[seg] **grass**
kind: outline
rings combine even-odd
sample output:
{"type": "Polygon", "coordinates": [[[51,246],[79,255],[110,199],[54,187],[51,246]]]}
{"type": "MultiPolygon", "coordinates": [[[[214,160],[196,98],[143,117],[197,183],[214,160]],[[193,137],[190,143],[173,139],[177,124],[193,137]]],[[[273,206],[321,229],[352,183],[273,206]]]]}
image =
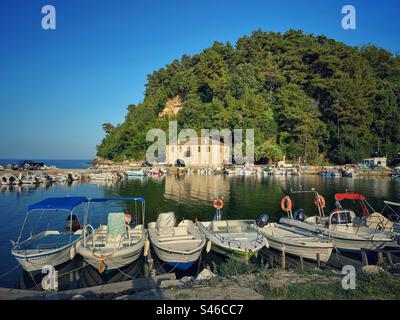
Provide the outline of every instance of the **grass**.
{"type": "Polygon", "coordinates": [[[356,290],[343,290],[341,283],[342,278],[339,276],[332,276],[332,273],[323,273],[319,272],[317,276],[322,277],[326,274],[322,281],[314,281],[308,273],[298,274],[306,281],[298,283],[291,283],[281,286],[273,286],[269,280],[274,278],[273,272],[255,286],[256,291],[268,299],[293,300],[361,300],[384,299],[389,300],[396,299],[400,299],[400,278],[385,273],[373,274],[369,274],[361,273],[357,275],[356,282],[356,290]]]}
{"type": "Polygon", "coordinates": [[[259,268],[258,266],[250,262],[246,263],[243,261],[233,258],[229,258],[226,262],[218,266],[216,265],[213,266],[213,272],[221,276],[226,277],[238,276],[239,275],[255,273],[259,268]]]}

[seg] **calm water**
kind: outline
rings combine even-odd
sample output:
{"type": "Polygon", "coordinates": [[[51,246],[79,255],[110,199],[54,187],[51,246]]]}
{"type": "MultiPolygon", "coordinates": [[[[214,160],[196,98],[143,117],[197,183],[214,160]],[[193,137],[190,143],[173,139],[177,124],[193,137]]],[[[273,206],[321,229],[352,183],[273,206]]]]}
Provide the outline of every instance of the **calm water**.
{"type": "MultiPolygon", "coordinates": [[[[283,215],[279,205],[284,191],[303,188],[303,190],[315,188],[326,198],[328,209],[333,209],[334,205],[333,197],[336,192],[354,191],[364,194],[375,209],[380,210],[384,199],[400,202],[400,182],[388,178],[358,179],[307,177],[241,177],[188,175],[178,178],[173,177],[134,179],[115,184],[55,184],[49,187],[19,187],[12,189],[8,187],[1,187],[0,198],[0,275],[15,267],[16,262],[10,254],[10,239],[16,240],[25,215],[27,205],[34,203],[48,197],[63,196],[110,197],[143,196],[146,200],[146,223],[154,221],[160,212],[175,211],[178,220],[187,219],[211,220],[215,212],[210,203],[218,195],[224,199],[223,219],[249,218],[253,219],[265,212],[269,214],[272,220],[277,220],[283,215]]],[[[94,269],[85,268],[79,272],[67,275],[60,282],[60,288],[66,289],[78,286],[82,287],[114,281],[127,280],[120,274],[109,274],[101,277],[94,269]]],[[[29,275],[18,269],[0,280],[0,287],[34,287],[29,275]]],[[[317,212],[311,195],[298,195],[292,197],[296,208],[304,208],[309,216],[317,212]]],[[[107,220],[106,212],[116,211],[111,207],[98,207],[89,221],[94,225],[107,220]]],[[[126,273],[134,276],[143,274],[143,263],[127,267],[126,273]]],[[[66,273],[78,267],[81,262],[78,258],[60,269],[59,274],[66,273]]],[[[59,216],[54,219],[62,225],[66,217],[59,216]]],[[[123,209],[132,211],[133,207],[129,206],[123,209]]],[[[32,221],[30,226],[34,225],[36,221],[32,221]]],[[[354,206],[350,202],[349,207],[354,206]]]]}
{"type": "MultiPolygon", "coordinates": [[[[44,163],[48,166],[56,166],[57,168],[64,169],[85,169],[90,167],[91,166],[90,161],[92,160],[36,160],[30,159],[28,160],[32,160],[35,162],[40,162],[44,163]]],[[[0,159],[0,165],[4,166],[8,164],[18,163],[18,162],[22,160],[23,159],[0,159]]]]}

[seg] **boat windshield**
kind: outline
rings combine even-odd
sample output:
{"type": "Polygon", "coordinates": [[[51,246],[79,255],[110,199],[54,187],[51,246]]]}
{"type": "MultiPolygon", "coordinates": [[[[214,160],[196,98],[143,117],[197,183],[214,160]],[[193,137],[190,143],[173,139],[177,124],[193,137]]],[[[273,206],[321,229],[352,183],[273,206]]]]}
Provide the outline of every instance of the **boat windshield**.
{"type": "Polygon", "coordinates": [[[352,223],[355,214],[350,211],[346,210],[344,211],[338,211],[331,214],[330,220],[330,224],[347,224],[352,223]]]}

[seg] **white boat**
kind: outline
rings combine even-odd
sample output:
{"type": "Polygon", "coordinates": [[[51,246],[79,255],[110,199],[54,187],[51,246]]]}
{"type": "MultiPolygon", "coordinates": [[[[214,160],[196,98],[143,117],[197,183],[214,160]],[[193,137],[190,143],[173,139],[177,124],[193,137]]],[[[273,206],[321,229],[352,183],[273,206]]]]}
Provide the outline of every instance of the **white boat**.
{"type": "Polygon", "coordinates": [[[85,223],[83,239],[78,246],[78,252],[88,264],[99,270],[100,273],[109,270],[119,269],[132,263],[138,259],[143,251],[145,240],[145,231],[143,223],[145,212],[145,202],[143,198],[101,198],[97,199],[90,199],[89,203],[124,201],[133,201],[140,206],[136,205],[134,225],[131,225],[130,216],[127,217],[125,213],[121,212],[113,212],[108,214],[108,221],[107,225],[101,225],[96,229],[91,225],[85,223]],[[139,211],[138,207],[142,208],[139,211]]]}
{"type": "Polygon", "coordinates": [[[12,248],[11,253],[25,270],[29,272],[37,271],[41,271],[44,266],[51,265],[55,267],[74,258],[76,253],[76,248],[82,233],[78,227],[79,223],[74,213],[74,209],[86,201],[87,199],[83,197],[67,197],[65,198],[49,198],[35,204],[29,206],[21,231],[16,242],[12,242],[12,248]],[[46,219],[51,213],[59,215],[63,212],[67,212],[67,222],[63,231],[55,230],[48,230],[35,234],[30,229],[30,234],[24,241],[22,239],[28,219],[34,213],[39,213],[41,219],[47,212],[46,219]],[[78,223],[71,223],[74,221],[78,223]]]}
{"type": "Polygon", "coordinates": [[[149,175],[143,170],[129,170],[124,173],[129,177],[141,177],[149,175]]]}
{"type": "Polygon", "coordinates": [[[64,174],[58,173],[55,178],[56,181],[59,182],[67,182],[68,180],[68,175],[64,174]]]}
{"type": "Polygon", "coordinates": [[[384,201],[385,206],[382,210],[382,213],[376,212],[373,213],[366,218],[366,223],[368,227],[373,228],[377,228],[381,230],[384,230],[395,235],[398,239],[400,236],[400,203],[388,201],[384,201]]]}
{"type": "Polygon", "coordinates": [[[241,176],[249,176],[254,174],[256,172],[252,169],[254,168],[248,167],[244,167],[242,168],[238,168],[236,171],[236,175],[241,176]]]}
{"type": "Polygon", "coordinates": [[[257,254],[264,246],[268,247],[269,246],[267,238],[266,240],[257,229],[257,225],[255,220],[221,220],[221,210],[223,207],[223,203],[221,199],[218,198],[213,201],[213,205],[217,210],[213,221],[203,222],[196,222],[197,225],[208,241],[207,248],[207,252],[211,250],[230,257],[243,259],[246,261],[257,254]]]}
{"type": "Polygon", "coordinates": [[[22,184],[38,184],[39,182],[38,178],[33,174],[31,173],[25,172],[21,172],[19,175],[18,179],[20,180],[22,184]]]}
{"type": "Polygon", "coordinates": [[[4,174],[3,176],[2,174],[0,181],[1,179],[1,185],[16,185],[20,184],[20,181],[17,176],[16,176],[12,174],[4,174]]]}
{"type": "MultiPolygon", "coordinates": [[[[371,250],[378,249],[382,249],[386,247],[397,247],[398,245],[395,239],[388,232],[382,231],[376,228],[369,228],[366,224],[365,219],[357,218],[356,214],[352,211],[341,208],[338,208],[326,217],[324,213],[324,206],[321,205],[321,196],[312,190],[316,197],[316,204],[320,213],[320,216],[304,217],[293,215],[290,210],[288,213],[288,218],[282,218],[280,221],[281,224],[292,226],[304,230],[330,237],[335,248],[336,249],[343,252],[359,252],[363,249],[367,249],[371,250]]],[[[335,197],[338,202],[345,199],[365,201],[365,199],[362,195],[354,194],[337,194],[335,197]]]]}
{"type": "Polygon", "coordinates": [[[248,260],[259,252],[264,246],[268,246],[268,242],[256,228],[256,222],[253,220],[223,220],[221,221],[197,222],[198,227],[208,240],[209,240],[211,248],[210,249],[218,253],[246,260],[248,260]]]}
{"type": "Polygon", "coordinates": [[[93,173],[89,174],[89,180],[107,181],[112,181],[116,180],[116,176],[114,174],[110,173],[93,173]]]}
{"type": "Polygon", "coordinates": [[[333,246],[329,238],[298,229],[274,223],[260,223],[261,218],[257,221],[258,225],[258,229],[263,236],[268,240],[269,247],[282,252],[304,258],[305,259],[316,261],[319,259],[323,262],[327,262],[332,254],[333,246]]]}
{"type": "Polygon", "coordinates": [[[202,251],[206,244],[206,241],[204,236],[193,222],[189,220],[184,220],[176,226],[176,221],[175,214],[172,212],[159,214],[156,222],[152,222],[148,224],[148,232],[150,241],[155,252],[159,259],[171,267],[174,268],[185,271],[195,264],[199,259],[202,251]]]}

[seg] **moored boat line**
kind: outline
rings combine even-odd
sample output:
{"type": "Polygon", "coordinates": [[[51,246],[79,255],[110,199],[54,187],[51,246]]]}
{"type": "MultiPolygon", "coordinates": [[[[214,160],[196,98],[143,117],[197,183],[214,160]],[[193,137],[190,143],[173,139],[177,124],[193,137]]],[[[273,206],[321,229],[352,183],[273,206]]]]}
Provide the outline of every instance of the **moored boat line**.
{"type": "Polygon", "coordinates": [[[389,247],[399,248],[399,234],[394,231],[393,226],[375,212],[365,212],[368,205],[364,196],[357,194],[336,194],[335,199],[338,203],[345,200],[359,200],[365,216],[358,219],[353,212],[340,206],[328,216],[324,216],[325,199],[315,191],[310,191],[315,197],[315,202],[319,209],[320,216],[306,217],[304,211],[298,210],[293,213],[291,200],[286,196],[282,202],[282,209],[288,213],[288,218],[281,219],[279,223],[269,223],[266,213],[256,220],[223,220],[221,210],[225,204],[219,197],[212,202],[216,211],[213,221],[184,220],[177,224],[174,212],[159,214],[157,221],[149,223],[146,231],[144,224],[145,200],[141,198],[99,198],[93,199],[81,197],[49,198],[29,206],[26,217],[17,241],[13,243],[11,253],[26,272],[34,272],[40,270],[47,264],[57,266],[75,258],[77,254],[83,257],[84,261],[101,272],[123,268],[138,260],[141,255],[148,256],[151,245],[157,257],[165,264],[174,269],[185,271],[198,262],[203,251],[210,251],[247,262],[264,249],[273,249],[303,259],[326,263],[334,250],[342,252],[381,249],[389,247]],[[63,212],[67,212],[67,220],[63,230],[51,228],[27,236],[24,230],[28,216],[37,211],[46,212],[59,215],[63,212]],[[113,202],[135,202],[135,209],[131,214],[124,211],[106,211],[108,223],[94,227],[89,223],[91,212],[91,205],[113,202]],[[74,210],[81,205],[85,208],[82,226],[74,210]],[[382,222],[387,227],[382,230],[382,222]]]}

